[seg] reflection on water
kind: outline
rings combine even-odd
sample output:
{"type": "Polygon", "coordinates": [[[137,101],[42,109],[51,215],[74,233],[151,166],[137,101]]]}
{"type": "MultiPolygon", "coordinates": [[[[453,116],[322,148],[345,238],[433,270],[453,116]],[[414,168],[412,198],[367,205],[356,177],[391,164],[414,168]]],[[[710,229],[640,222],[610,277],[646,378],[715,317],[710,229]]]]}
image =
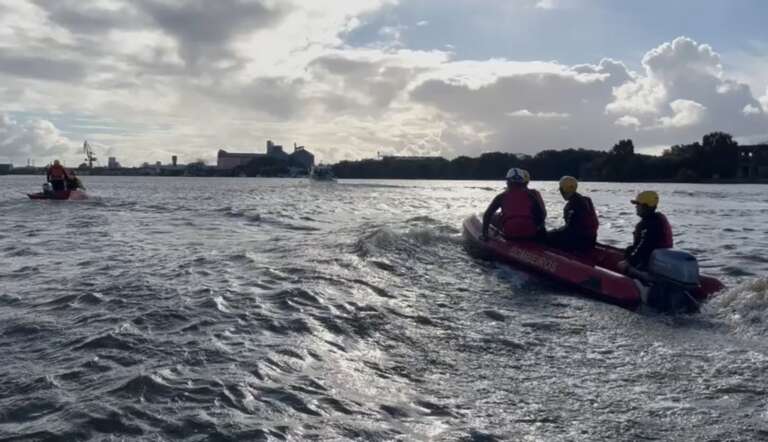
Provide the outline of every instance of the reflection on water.
{"type": "MultiPolygon", "coordinates": [[[[676,244],[697,254],[705,271],[723,279],[730,289],[696,316],[669,317],[633,312],[585,298],[573,291],[512,268],[472,259],[461,248],[460,225],[466,214],[481,211],[501,187],[501,182],[349,181],[317,184],[303,180],[87,177],[92,200],[81,202],[28,201],[21,193],[39,188],[40,177],[0,177],[7,191],[0,199],[0,255],[0,345],[5,375],[0,378],[0,437],[18,436],[31,440],[139,439],[358,440],[755,440],[768,437],[765,402],[768,367],[767,334],[768,198],[762,186],[583,183],[581,190],[592,198],[601,215],[600,240],[621,246],[629,240],[636,218],[629,200],[646,186],[661,192],[661,207],[674,225],[676,244]]],[[[545,197],[552,227],[558,224],[563,203],[553,183],[532,183],[545,197]]]]}

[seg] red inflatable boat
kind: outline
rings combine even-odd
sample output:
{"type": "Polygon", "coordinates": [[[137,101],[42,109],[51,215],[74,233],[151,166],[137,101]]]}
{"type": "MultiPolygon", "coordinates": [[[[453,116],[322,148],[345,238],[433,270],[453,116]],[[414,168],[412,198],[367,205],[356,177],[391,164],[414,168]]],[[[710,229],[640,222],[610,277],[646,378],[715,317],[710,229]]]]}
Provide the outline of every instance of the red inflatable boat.
{"type": "MultiPolygon", "coordinates": [[[[601,299],[630,308],[638,307],[642,301],[639,282],[617,271],[617,263],[623,259],[623,251],[609,246],[599,244],[588,254],[573,254],[549,247],[537,242],[526,240],[507,240],[491,225],[490,238],[486,242],[480,239],[482,232],[482,221],[478,216],[474,215],[467,218],[463,224],[463,235],[468,246],[484,255],[522,267],[572,286],[577,286],[601,299]]],[[[700,275],[698,286],[690,290],[690,295],[701,302],[725,287],[719,281],[712,277],[700,275]]]]}
{"type": "Polygon", "coordinates": [[[87,199],[87,195],[83,192],[78,190],[64,190],[66,191],[43,192],[28,194],[28,198],[35,200],[47,199],[48,200],[83,200],[87,199]]]}

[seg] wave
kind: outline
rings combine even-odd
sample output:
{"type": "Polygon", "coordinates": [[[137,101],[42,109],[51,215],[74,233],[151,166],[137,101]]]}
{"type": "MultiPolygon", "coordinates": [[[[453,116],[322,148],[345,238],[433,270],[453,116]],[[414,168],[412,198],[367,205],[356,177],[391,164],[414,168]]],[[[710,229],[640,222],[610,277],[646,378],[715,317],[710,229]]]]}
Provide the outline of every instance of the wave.
{"type": "Polygon", "coordinates": [[[409,228],[404,231],[398,231],[390,227],[379,227],[359,238],[354,245],[354,251],[361,258],[378,255],[389,252],[403,252],[409,255],[423,254],[424,249],[436,248],[445,245],[455,246],[461,242],[456,227],[441,225],[431,227],[419,227],[409,228]]]}
{"type": "MultiPolygon", "coordinates": [[[[225,217],[238,219],[242,219],[248,222],[258,223],[267,225],[271,225],[288,230],[309,232],[320,231],[321,229],[310,225],[295,223],[269,216],[264,216],[259,213],[254,213],[246,210],[238,209],[227,206],[215,210],[216,212],[223,213],[225,217]]],[[[315,222],[315,220],[306,216],[297,216],[297,219],[308,222],[315,222]]]]}
{"type": "Polygon", "coordinates": [[[768,277],[761,277],[743,283],[721,293],[705,305],[704,311],[726,322],[735,330],[737,334],[758,337],[768,336],[768,277]]]}
{"type": "Polygon", "coordinates": [[[416,186],[397,185],[391,184],[384,184],[362,183],[355,183],[345,182],[343,183],[337,183],[340,185],[353,187],[358,188],[385,188],[383,189],[390,188],[411,188],[416,186]]]}

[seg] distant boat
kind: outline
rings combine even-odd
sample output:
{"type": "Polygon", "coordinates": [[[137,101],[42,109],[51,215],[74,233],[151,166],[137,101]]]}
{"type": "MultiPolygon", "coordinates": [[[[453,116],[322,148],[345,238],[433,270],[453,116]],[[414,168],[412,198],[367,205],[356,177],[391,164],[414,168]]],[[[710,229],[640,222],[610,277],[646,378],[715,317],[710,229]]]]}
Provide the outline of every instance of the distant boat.
{"type": "Polygon", "coordinates": [[[321,165],[313,166],[310,171],[309,176],[310,179],[318,181],[336,181],[336,177],[334,176],[332,168],[329,166],[321,165]]]}
{"type": "Polygon", "coordinates": [[[78,190],[63,190],[61,191],[40,192],[31,194],[27,194],[30,199],[35,200],[83,200],[88,199],[88,195],[83,192],[78,190]]]}

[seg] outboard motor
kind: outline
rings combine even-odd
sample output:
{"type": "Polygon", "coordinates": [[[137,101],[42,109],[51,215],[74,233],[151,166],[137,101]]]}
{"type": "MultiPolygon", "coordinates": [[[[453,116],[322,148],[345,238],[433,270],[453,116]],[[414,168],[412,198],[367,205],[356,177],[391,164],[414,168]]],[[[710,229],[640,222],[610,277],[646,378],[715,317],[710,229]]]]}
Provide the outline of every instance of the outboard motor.
{"type": "Polygon", "coordinates": [[[670,313],[692,313],[698,311],[698,304],[690,292],[699,286],[699,268],[697,260],[693,255],[682,250],[666,249],[657,249],[652,252],[649,263],[649,274],[651,278],[651,286],[647,300],[648,305],[660,311],[670,313]]]}

